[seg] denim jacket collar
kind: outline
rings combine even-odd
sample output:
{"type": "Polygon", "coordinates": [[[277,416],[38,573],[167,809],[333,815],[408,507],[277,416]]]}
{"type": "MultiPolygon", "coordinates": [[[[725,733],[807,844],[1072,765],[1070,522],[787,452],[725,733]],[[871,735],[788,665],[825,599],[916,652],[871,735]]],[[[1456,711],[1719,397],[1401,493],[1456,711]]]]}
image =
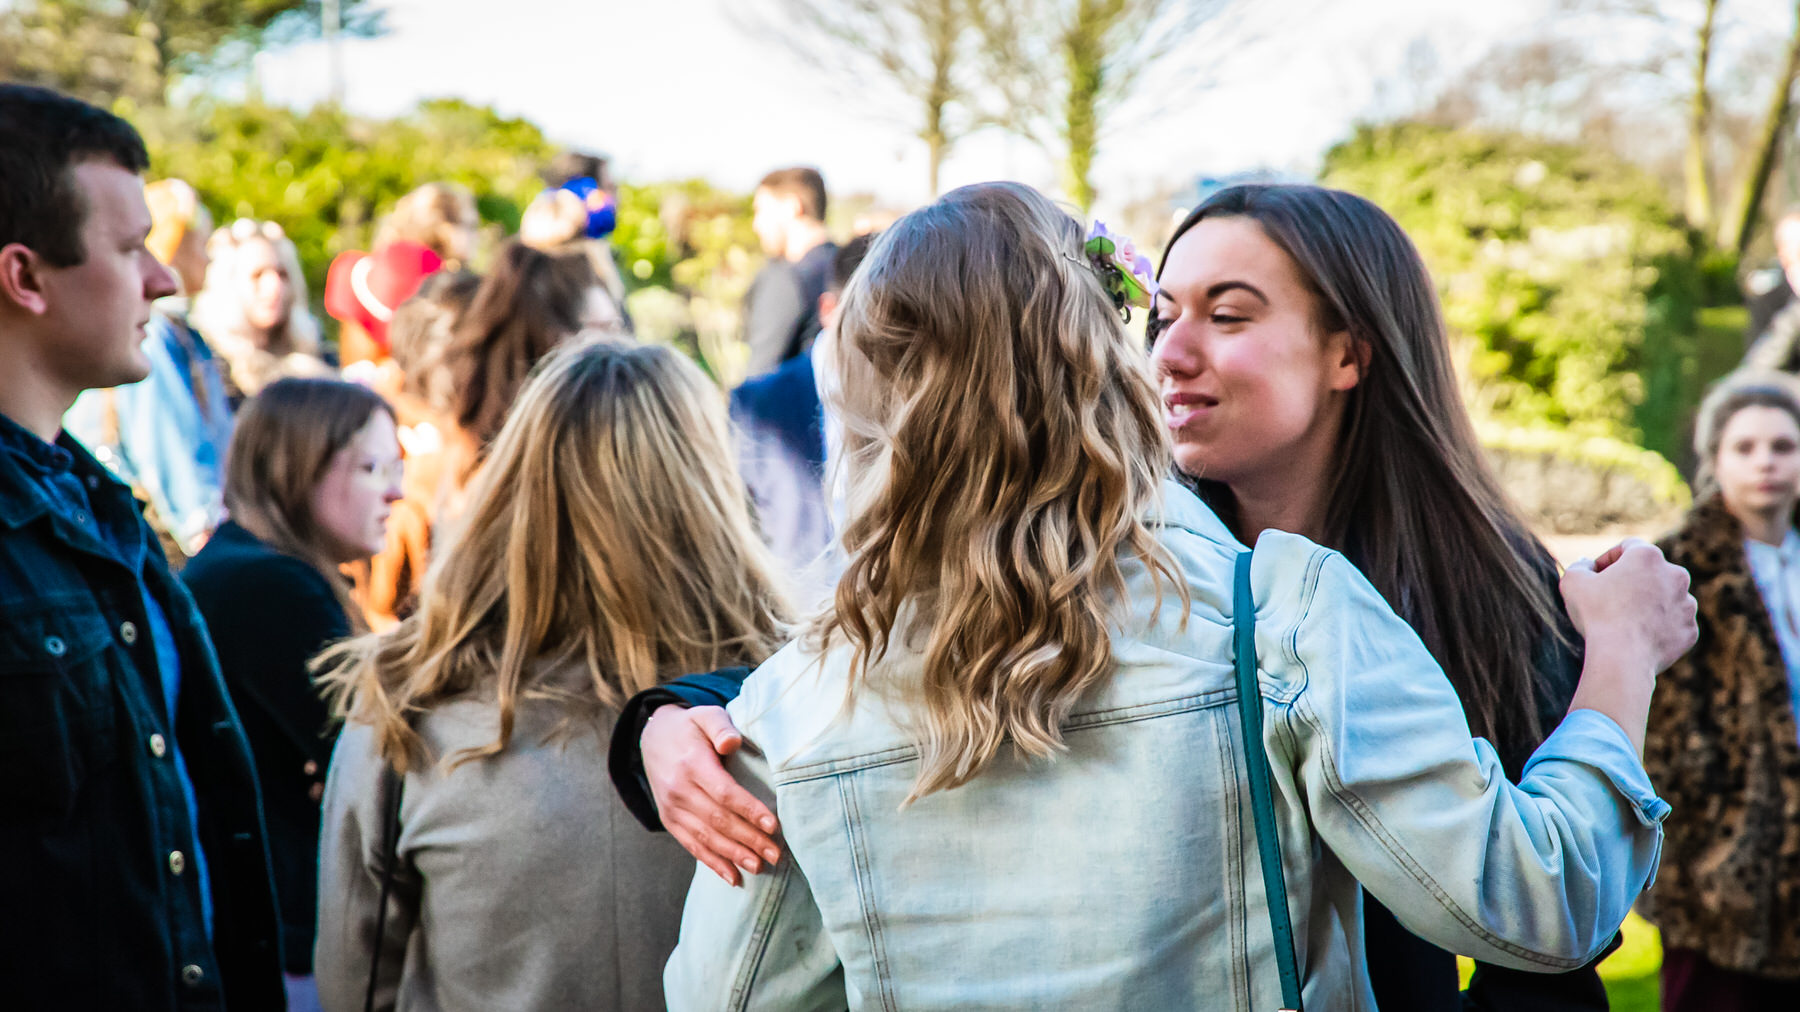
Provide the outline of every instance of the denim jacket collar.
{"type": "Polygon", "coordinates": [[[45,480],[70,470],[81,476],[90,490],[104,489],[129,496],[129,488],[119,481],[76,440],[65,432],[60,432],[54,443],[47,443],[9,417],[0,413],[0,527],[17,530],[45,513],[54,513],[57,508],[44,486],[45,480]]]}

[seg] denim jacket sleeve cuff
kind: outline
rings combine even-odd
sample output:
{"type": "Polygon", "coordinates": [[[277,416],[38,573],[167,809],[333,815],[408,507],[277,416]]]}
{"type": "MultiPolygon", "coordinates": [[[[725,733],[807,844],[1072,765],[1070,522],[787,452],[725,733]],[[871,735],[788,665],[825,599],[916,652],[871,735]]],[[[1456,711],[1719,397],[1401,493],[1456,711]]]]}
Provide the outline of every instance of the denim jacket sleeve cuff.
{"type": "Polygon", "coordinates": [[[1523,772],[1526,777],[1538,763],[1550,759],[1558,759],[1580,763],[1598,771],[1610,781],[1616,791],[1630,803],[1640,822],[1649,827],[1658,826],[1670,812],[1670,805],[1657,795],[1627,734],[1613,719],[1595,710],[1582,708],[1571,711],[1531,756],[1523,772]]]}

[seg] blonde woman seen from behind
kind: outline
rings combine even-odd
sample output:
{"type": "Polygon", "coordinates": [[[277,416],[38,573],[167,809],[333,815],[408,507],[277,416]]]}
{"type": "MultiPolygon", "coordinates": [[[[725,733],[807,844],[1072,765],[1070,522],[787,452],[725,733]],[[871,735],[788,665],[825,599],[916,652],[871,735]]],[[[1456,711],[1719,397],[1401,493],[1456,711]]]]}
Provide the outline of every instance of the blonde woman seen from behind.
{"type": "Polygon", "coordinates": [[[419,610],[390,632],[353,642],[331,659],[334,700],[346,719],[326,789],[317,972],[326,1009],[361,1009],[373,959],[380,952],[377,1008],[508,1009],[660,1008],[660,972],[675,933],[693,862],[672,840],[644,833],[608,788],[605,748],[618,707],[629,694],[684,673],[759,663],[784,641],[786,606],[772,562],[757,537],[736,472],[720,398],[694,365],[666,347],[597,343],[557,351],[525,386],[474,486],[462,527],[429,572],[419,610]],[[379,938],[376,930],[389,806],[399,797],[391,903],[379,938]]]}

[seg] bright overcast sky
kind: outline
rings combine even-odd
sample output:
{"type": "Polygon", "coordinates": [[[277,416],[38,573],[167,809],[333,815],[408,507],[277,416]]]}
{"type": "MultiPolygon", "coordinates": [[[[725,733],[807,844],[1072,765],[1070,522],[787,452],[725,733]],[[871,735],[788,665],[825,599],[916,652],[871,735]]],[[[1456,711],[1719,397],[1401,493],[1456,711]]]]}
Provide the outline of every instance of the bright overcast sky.
{"type": "MultiPolygon", "coordinates": [[[[609,152],[624,178],[644,180],[697,176],[745,190],[768,169],[787,164],[816,164],[835,192],[872,191],[890,203],[909,205],[926,198],[924,148],[901,123],[867,111],[874,103],[838,79],[821,77],[781,48],[746,34],[725,13],[759,0],[587,0],[392,0],[387,6],[389,35],[342,44],[348,106],[356,112],[391,116],[428,97],[456,96],[534,120],[559,142],[609,152]]],[[[1222,83],[1160,116],[1122,116],[1105,143],[1095,174],[1103,208],[1167,191],[1199,176],[1261,167],[1308,173],[1325,148],[1375,101],[1377,82],[1402,65],[1409,42],[1428,35],[1447,64],[1465,61],[1542,10],[1543,0],[1506,4],[1449,3],[1444,0],[1257,0],[1255,57],[1221,64],[1222,83]]],[[[1052,187],[1053,166],[1035,145],[991,132],[966,140],[945,163],[944,186],[1006,176],[1052,187]]],[[[324,46],[310,45],[259,57],[257,71],[266,99],[307,106],[328,92],[324,46]]]]}

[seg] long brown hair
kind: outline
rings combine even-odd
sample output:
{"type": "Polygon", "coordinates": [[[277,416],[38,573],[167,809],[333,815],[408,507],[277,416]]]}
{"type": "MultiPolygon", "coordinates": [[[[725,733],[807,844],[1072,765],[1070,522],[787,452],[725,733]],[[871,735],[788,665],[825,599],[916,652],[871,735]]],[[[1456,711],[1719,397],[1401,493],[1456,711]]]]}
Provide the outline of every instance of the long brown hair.
{"type": "Polygon", "coordinates": [[[1171,560],[1145,523],[1173,459],[1146,356],[1127,336],[1111,303],[1083,257],[1081,226],[1037,192],[1016,183],[966,186],[901,219],[878,239],[844,293],[836,357],[843,384],[831,396],[843,419],[851,503],[842,542],[849,561],[831,606],[814,624],[811,636],[824,647],[839,633],[852,645],[850,692],[857,692],[895,637],[924,634],[924,664],[916,681],[888,687],[920,709],[921,771],[909,799],[961,784],[980,773],[1008,740],[1029,755],[1044,757],[1063,748],[1061,725],[1080,699],[1114,672],[1110,634],[1123,588],[1122,559],[1133,555],[1185,593],[1171,560]]]}
{"type": "Polygon", "coordinates": [[[427,574],[419,610],[391,631],[349,642],[324,658],[325,683],[340,714],[376,727],[381,754],[403,771],[424,756],[410,716],[492,681],[500,717],[496,741],[449,758],[454,763],[499,753],[509,744],[519,699],[548,692],[539,676],[573,662],[585,666],[593,691],[571,705],[570,718],[620,706],[627,696],[681,674],[761,662],[785,641],[787,608],[774,562],[754,530],[718,392],[686,358],[664,346],[597,343],[562,349],[548,358],[521,394],[475,484],[464,524],[427,574]]]}
{"type": "Polygon", "coordinates": [[[393,410],[379,395],[358,384],[322,378],[283,378],[268,385],[239,408],[229,449],[223,495],[231,519],[269,547],[308,562],[330,584],[354,630],[367,628],[364,617],[349,595],[349,586],[329,552],[312,507],[312,496],[334,459],[380,411],[393,418],[393,410]]]}
{"type": "MultiPolygon", "coordinates": [[[[1287,254],[1316,300],[1319,334],[1346,331],[1368,354],[1361,381],[1350,391],[1328,490],[1323,543],[1344,553],[1418,634],[1453,683],[1473,732],[1492,741],[1505,754],[1527,754],[1540,739],[1538,653],[1548,644],[1567,643],[1566,624],[1553,591],[1555,562],[1518,514],[1489,469],[1458,391],[1446,331],[1434,285],[1416,249],[1399,225],[1376,205],[1351,193],[1303,185],[1245,185],[1219,191],[1189,214],[1169,240],[1168,249],[1201,220],[1234,217],[1251,219],[1287,254]]],[[[1190,479],[1227,522],[1236,525],[1235,501],[1229,488],[1216,481],[1190,479]]]]}
{"type": "Polygon", "coordinates": [[[598,283],[588,262],[577,254],[550,255],[514,241],[504,246],[457,324],[445,357],[455,389],[454,420],[484,449],[495,439],[530,370],[538,361],[580,329],[585,297],[598,283]]]}

